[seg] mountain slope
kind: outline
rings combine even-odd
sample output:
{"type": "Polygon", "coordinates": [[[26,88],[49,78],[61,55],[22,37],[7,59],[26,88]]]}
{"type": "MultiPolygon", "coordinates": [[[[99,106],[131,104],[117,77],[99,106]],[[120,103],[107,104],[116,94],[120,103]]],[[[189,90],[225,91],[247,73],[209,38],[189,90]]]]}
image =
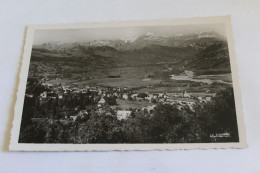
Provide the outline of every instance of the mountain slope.
{"type": "Polygon", "coordinates": [[[193,68],[197,73],[198,74],[209,74],[226,73],[230,73],[231,71],[230,66],[230,62],[227,43],[223,42],[216,42],[197,54],[196,58],[192,61],[190,63],[191,68],[193,68]]]}
{"type": "Polygon", "coordinates": [[[227,44],[225,40],[214,32],[202,32],[197,34],[193,34],[169,36],[168,37],[156,35],[152,33],[148,33],[135,39],[130,41],[114,40],[103,40],[84,43],[50,43],[34,46],[32,51],[31,62],[44,62],[45,65],[59,66],[60,71],[79,72],[86,68],[93,67],[94,69],[98,69],[122,67],[148,66],[155,65],[163,65],[167,68],[172,68],[177,70],[186,69],[192,70],[198,74],[213,74],[230,72],[230,65],[227,44]]]}

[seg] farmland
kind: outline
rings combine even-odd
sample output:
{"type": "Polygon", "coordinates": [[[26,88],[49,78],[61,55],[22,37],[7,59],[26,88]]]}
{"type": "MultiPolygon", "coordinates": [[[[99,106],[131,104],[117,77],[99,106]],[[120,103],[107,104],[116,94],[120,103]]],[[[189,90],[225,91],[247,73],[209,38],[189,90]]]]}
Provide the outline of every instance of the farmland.
{"type": "Polygon", "coordinates": [[[112,107],[116,108],[117,107],[123,110],[128,110],[130,108],[142,109],[144,107],[153,105],[154,104],[147,102],[149,101],[136,101],[126,100],[118,99],[117,102],[118,105],[112,107]]]}

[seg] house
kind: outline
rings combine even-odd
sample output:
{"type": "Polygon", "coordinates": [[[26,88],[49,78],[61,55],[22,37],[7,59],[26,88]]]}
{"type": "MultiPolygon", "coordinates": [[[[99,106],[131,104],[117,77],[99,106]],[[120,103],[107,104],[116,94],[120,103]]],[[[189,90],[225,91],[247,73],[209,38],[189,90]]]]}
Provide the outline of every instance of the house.
{"type": "Polygon", "coordinates": [[[86,93],[86,89],[81,89],[82,94],[83,93],[86,93]]]}
{"type": "Polygon", "coordinates": [[[159,98],[163,98],[163,95],[165,94],[161,93],[158,95],[159,98]]]}
{"type": "Polygon", "coordinates": [[[107,116],[111,116],[113,115],[109,112],[106,112],[105,115],[107,116]]]}
{"type": "Polygon", "coordinates": [[[153,105],[151,106],[143,107],[142,110],[143,111],[146,109],[150,114],[152,111],[156,106],[157,105],[153,105]]]}
{"type": "Polygon", "coordinates": [[[169,96],[165,93],[163,93],[163,98],[167,99],[168,97],[169,96]]]}
{"type": "Polygon", "coordinates": [[[55,85],[47,83],[42,83],[42,85],[46,87],[51,88],[55,85]]]}
{"type": "Polygon", "coordinates": [[[70,116],[70,118],[74,123],[76,121],[78,117],[76,116],[70,116]]]}
{"type": "Polygon", "coordinates": [[[43,98],[47,98],[47,91],[45,91],[39,95],[41,96],[39,97],[43,98]]]}
{"type": "Polygon", "coordinates": [[[115,92],[113,95],[117,97],[120,96],[115,92]]]}
{"type": "Polygon", "coordinates": [[[53,88],[55,86],[52,84],[48,84],[47,87],[49,88],[53,88]]]}
{"type": "Polygon", "coordinates": [[[172,105],[176,103],[177,102],[173,99],[167,99],[167,102],[172,105]]]}
{"type": "Polygon", "coordinates": [[[186,89],[183,93],[183,97],[188,98],[190,98],[191,97],[189,93],[186,92],[186,89]]]}
{"type": "Polygon", "coordinates": [[[135,98],[139,95],[137,94],[132,94],[131,97],[133,99],[137,99],[135,98]]]}
{"type": "Polygon", "coordinates": [[[151,102],[151,100],[154,98],[147,96],[149,97],[145,97],[145,99],[151,102]]]}
{"type": "Polygon", "coordinates": [[[126,119],[131,115],[132,111],[124,110],[118,110],[117,113],[117,119],[119,120],[126,119]]]}
{"type": "Polygon", "coordinates": [[[153,99],[157,99],[159,95],[157,94],[153,94],[153,99]]]}
{"type": "Polygon", "coordinates": [[[33,98],[33,95],[31,94],[25,94],[26,97],[33,98]]]}
{"type": "Polygon", "coordinates": [[[211,97],[206,97],[206,101],[211,101],[211,97]]]}
{"type": "Polygon", "coordinates": [[[79,116],[82,118],[84,118],[87,114],[88,116],[88,114],[87,110],[81,110],[78,115],[79,116]]]}
{"type": "Polygon", "coordinates": [[[146,109],[147,111],[147,107],[144,107],[140,110],[144,111],[146,109]]]}
{"type": "Polygon", "coordinates": [[[104,104],[105,103],[105,99],[103,98],[102,97],[98,103],[100,104],[104,104]]]}
{"type": "Polygon", "coordinates": [[[179,94],[178,93],[174,93],[173,96],[174,97],[179,97],[179,94]]]}
{"type": "Polygon", "coordinates": [[[98,92],[98,90],[94,88],[90,88],[89,91],[92,92],[98,92]]]}
{"type": "Polygon", "coordinates": [[[64,94],[68,94],[73,91],[70,89],[65,89],[64,92],[64,94]]]}
{"type": "Polygon", "coordinates": [[[151,113],[152,110],[153,112],[153,109],[157,106],[155,105],[151,105],[153,106],[149,106],[146,108],[149,113],[151,113]]]}
{"type": "Polygon", "coordinates": [[[128,95],[127,94],[123,94],[122,98],[123,96],[123,99],[127,100],[128,99],[128,95]]]}
{"type": "Polygon", "coordinates": [[[102,90],[98,90],[98,94],[99,96],[103,94],[102,90]]]}
{"type": "Polygon", "coordinates": [[[140,97],[136,97],[136,100],[140,101],[143,100],[144,100],[144,99],[140,97]]]}
{"type": "Polygon", "coordinates": [[[159,99],[160,104],[161,103],[164,103],[165,101],[165,99],[161,98],[163,99],[159,99]]]}
{"type": "Polygon", "coordinates": [[[60,93],[59,92],[58,97],[59,99],[63,99],[63,95],[60,93]]]}

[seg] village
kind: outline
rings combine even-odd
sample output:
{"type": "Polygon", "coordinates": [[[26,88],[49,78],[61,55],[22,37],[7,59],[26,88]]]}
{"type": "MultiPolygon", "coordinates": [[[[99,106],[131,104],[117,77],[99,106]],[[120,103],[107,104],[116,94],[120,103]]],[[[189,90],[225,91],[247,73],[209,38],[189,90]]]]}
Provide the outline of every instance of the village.
{"type": "Polygon", "coordinates": [[[189,93],[185,90],[181,92],[169,93],[164,92],[160,93],[143,93],[138,92],[138,89],[125,87],[124,88],[118,87],[91,86],[87,85],[85,87],[62,83],[52,84],[45,80],[40,80],[36,79],[33,83],[41,86],[42,90],[39,95],[35,95],[29,91],[26,92],[26,98],[34,98],[35,102],[40,105],[44,105],[53,100],[62,105],[64,110],[68,110],[65,108],[68,107],[75,110],[72,114],[68,113],[64,114],[57,119],[75,122],[77,120],[83,118],[89,114],[95,113],[109,115],[115,115],[118,120],[123,120],[128,118],[136,112],[140,111],[145,112],[152,116],[153,111],[157,104],[169,104],[171,105],[176,104],[179,110],[185,107],[189,107],[189,109],[193,111],[193,107],[196,103],[209,102],[216,95],[213,93],[208,93],[201,95],[196,94],[198,93],[189,93]],[[78,102],[74,103],[71,102],[78,102]]]}

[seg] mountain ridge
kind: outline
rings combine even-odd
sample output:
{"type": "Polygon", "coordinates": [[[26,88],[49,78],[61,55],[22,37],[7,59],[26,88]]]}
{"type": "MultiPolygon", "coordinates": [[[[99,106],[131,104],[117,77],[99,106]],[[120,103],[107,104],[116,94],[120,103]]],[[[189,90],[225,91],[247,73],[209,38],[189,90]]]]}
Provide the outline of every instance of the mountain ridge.
{"type": "Polygon", "coordinates": [[[40,45],[34,45],[32,51],[32,61],[44,61],[47,63],[50,59],[60,64],[61,66],[70,62],[71,66],[95,66],[95,68],[107,68],[133,66],[145,66],[151,64],[161,64],[162,62],[167,63],[169,68],[180,69],[184,67],[202,74],[207,71],[207,73],[213,70],[217,71],[218,67],[222,71],[230,72],[229,58],[227,44],[226,40],[213,32],[195,34],[179,35],[172,37],[159,36],[151,33],[141,36],[131,42],[125,42],[121,40],[117,40],[101,41],[102,44],[80,43],[48,43],[40,45]]]}

